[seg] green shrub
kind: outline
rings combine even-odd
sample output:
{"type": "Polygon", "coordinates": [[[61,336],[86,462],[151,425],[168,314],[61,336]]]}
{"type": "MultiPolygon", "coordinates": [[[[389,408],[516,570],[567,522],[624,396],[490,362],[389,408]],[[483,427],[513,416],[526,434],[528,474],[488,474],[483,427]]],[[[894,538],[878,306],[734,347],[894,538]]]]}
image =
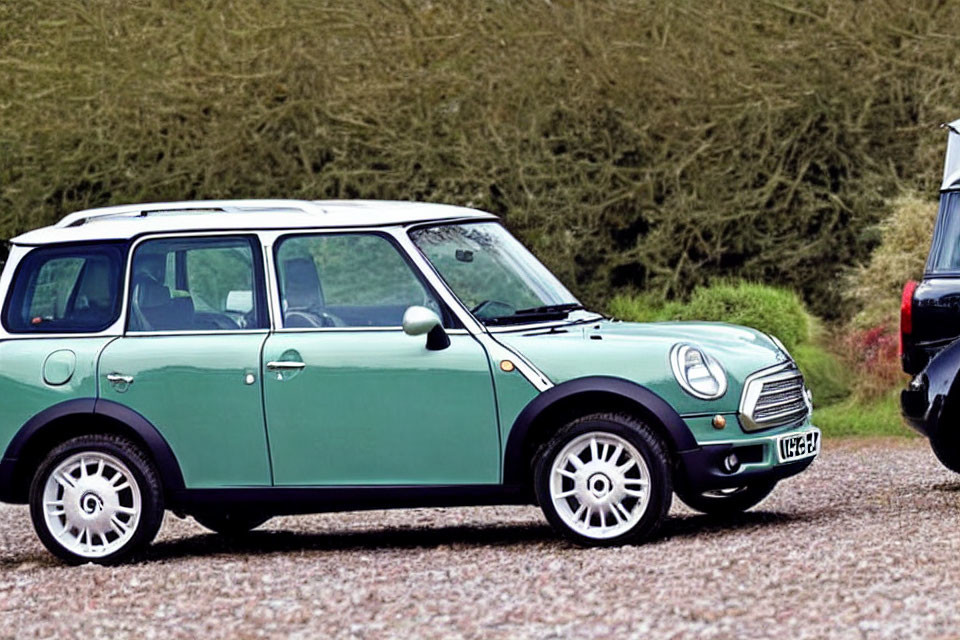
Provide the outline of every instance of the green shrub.
{"type": "Polygon", "coordinates": [[[608,313],[612,317],[620,320],[638,322],[655,322],[672,320],[674,316],[679,314],[683,304],[675,302],[666,302],[656,296],[648,294],[639,294],[633,295],[619,294],[610,301],[607,307],[608,313]]]}
{"type": "Polygon", "coordinates": [[[813,321],[803,303],[795,293],[774,287],[746,282],[724,282],[696,288],[686,302],[664,302],[649,294],[631,295],[617,295],[608,306],[608,312],[614,317],[628,321],[715,321],[748,326],[773,335],[780,339],[789,350],[809,340],[813,321]]]}
{"type": "Polygon", "coordinates": [[[810,339],[811,318],[799,296],[787,290],[754,283],[741,282],[716,284],[695,289],[688,302],[674,315],[677,320],[702,320],[727,322],[751,327],[779,338],[789,350],[810,339]]]}
{"type": "Polygon", "coordinates": [[[807,385],[813,393],[815,404],[823,407],[835,404],[849,397],[851,392],[849,381],[850,376],[836,356],[820,345],[814,343],[796,345],[791,351],[792,355],[803,373],[807,385]]]}
{"type": "Polygon", "coordinates": [[[898,392],[893,390],[875,401],[865,402],[852,397],[844,402],[825,407],[818,407],[816,395],[813,423],[821,428],[825,437],[850,436],[911,436],[916,434],[903,423],[900,412],[898,392]]]}
{"type": "Polygon", "coordinates": [[[932,200],[922,199],[911,193],[892,201],[891,213],[878,227],[881,234],[881,242],[872,253],[868,263],[857,268],[848,280],[848,295],[859,310],[853,320],[854,328],[861,330],[883,327],[894,332],[898,326],[900,299],[904,283],[911,279],[919,279],[922,275],[930,246],[938,204],[932,200]]]}
{"type": "Polygon", "coordinates": [[[814,311],[823,316],[843,315],[836,279],[844,268],[866,259],[877,238],[869,229],[885,214],[885,201],[903,185],[931,193],[940,174],[945,134],[933,125],[956,116],[960,87],[955,77],[956,43],[944,34],[960,32],[960,3],[799,0],[698,3],[682,0],[598,3],[484,0],[210,1],[178,4],[163,0],[19,0],[0,3],[0,238],[39,226],[77,208],[134,201],[213,197],[400,198],[474,205],[497,213],[588,303],[595,304],[627,286],[679,297],[717,277],[745,277],[800,290],[814,311]]]}

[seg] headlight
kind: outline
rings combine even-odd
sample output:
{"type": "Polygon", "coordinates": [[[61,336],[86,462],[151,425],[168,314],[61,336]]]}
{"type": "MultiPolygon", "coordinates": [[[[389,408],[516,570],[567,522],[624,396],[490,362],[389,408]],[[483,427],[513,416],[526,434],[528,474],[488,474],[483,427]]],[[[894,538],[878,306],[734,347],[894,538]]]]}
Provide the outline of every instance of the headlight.
{"type": "Polygon", "coordinates": [[[686,392],[700,399],[712,400],[723,396],[727,388],[727,382],[725,374],[719,362],[693,345],[680,343],[674,346],[670,356],[673,372],[679,384],[686,392]]]}

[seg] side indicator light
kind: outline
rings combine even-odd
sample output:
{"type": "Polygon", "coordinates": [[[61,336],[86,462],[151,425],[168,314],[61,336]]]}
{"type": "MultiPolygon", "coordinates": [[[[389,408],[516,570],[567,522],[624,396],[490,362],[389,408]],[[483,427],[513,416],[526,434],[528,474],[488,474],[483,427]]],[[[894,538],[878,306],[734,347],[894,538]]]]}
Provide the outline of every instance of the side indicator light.
{"type": "Polygon", "coordinates": [[[508,373],[514,371],[516,367],[512,361],[508,360],[502,360],[499,364],[501,370],[508,373]]]}

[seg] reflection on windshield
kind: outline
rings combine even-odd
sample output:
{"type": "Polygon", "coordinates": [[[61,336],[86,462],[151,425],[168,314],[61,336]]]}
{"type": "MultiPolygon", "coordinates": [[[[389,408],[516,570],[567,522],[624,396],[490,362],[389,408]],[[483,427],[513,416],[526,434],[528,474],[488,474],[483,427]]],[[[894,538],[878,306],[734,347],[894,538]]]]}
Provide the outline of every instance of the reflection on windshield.
{"type": "Polygon", "coordinates": [[[487,324],[508,324],[565,318],[572,311],[582,308],[574,296],[520,243],[499,224],[494,222],[440,225],[411,231],[412,240],[431,262],[453,291],[478,319],[487,324]]]}

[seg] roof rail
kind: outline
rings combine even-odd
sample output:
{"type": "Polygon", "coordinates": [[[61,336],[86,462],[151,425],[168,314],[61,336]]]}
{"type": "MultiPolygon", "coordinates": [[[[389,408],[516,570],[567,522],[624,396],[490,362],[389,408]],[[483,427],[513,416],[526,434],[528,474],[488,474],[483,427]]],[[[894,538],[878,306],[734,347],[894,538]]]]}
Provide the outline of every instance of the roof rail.
{"type": "Polygon", "coordinates": [[[125,205],[83,210],[66,215],[53,226],[58,227],[67,227],[80,226],[97,219],[120,217],[145,217],[151,214],[163,213],[214,212],[242,212],[276,210],[298,211],[306,213],[326,213],[322,206],[306,200],[279,199],[273,200],[224,200],[186,201],[125,205]]]}

